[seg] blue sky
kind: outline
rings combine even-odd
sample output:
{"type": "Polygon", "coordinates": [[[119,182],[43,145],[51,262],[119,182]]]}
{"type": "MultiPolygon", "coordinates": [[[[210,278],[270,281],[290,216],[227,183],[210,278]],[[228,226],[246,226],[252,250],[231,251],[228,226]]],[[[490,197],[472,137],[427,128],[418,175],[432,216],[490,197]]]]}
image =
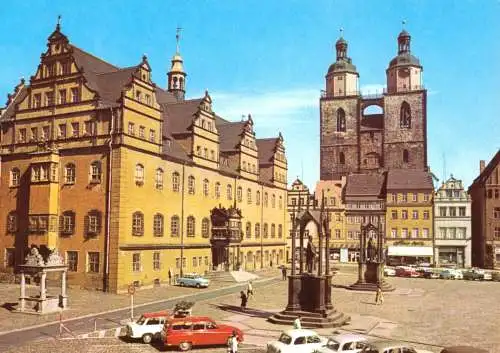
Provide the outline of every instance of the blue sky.
{"type": "Polygon", "coordinates": [[[397,50],[396,38],[401,29],[401,19],[407,20],[406,29],[412,34],[412,52],[419,57],[424,68],[424,83],[428,90],[428,155],[431,169],[441,179],[446,165],[446,175],[452,173],[467,185],[478,175],[479,159],[490,160],[500,146],[499,100],[500,24],[500,0],[336,1],[251,1],[169,1],[82,1],[52,0],[42,1],[5,2],[0,8],[1,22],[0,93],[5,98],[22,76],[29,78],[35,71],[49,35],[55,27],[57,15],[62,15],[62,29],[72,43],[116,65],[129,66],[140,62],[143,53],[147,54],[153,70],[153,78],[158,85],[165,86],[166,76],[175,47],[175,27],[183,27],[181,49],[188,75],[187,88],[189,97],[200,96],[207,88],[213,98],[216,111],[231,120],[239,120],[242,114],[252,114],[258,137],[276,136],[279,130],[284,134],[289,164],[289,182],[302,175],[305,182],[313,187],[319,176],[319,95],[324,86],[324,76],[328,67],[334,60],[333,46],[339,35],[339,28],[344,27],[344,37],[349,41],[349,53],[360,74],[360,85],[365,92],[385,86],[385,69],[397,50]]]}

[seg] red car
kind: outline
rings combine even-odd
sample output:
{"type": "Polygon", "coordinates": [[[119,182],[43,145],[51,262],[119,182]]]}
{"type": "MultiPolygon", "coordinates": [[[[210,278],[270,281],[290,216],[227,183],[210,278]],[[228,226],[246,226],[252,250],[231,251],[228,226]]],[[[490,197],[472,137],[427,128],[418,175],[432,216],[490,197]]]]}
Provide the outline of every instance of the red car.
{"type": "Polygon", "coordinates": [[[397,267],[396,270],[396,276],[401,277],[410,277],[414,278],[421,277],[421,275],[415,268],[409,267],[397,267]]]}
{"type": "Polygon", "coordinates": [[[194,346],[204,346],[227,345],[228,339],[235,331],[239,342],[243,342],[243,332],[239,329],[228,325],[218,324],[208,317],[193,316],[182,318],[169,318],[165,324],[161,334],[162,340],[165,346],[176,346],[182,351],[188,351],[194,346]]]}

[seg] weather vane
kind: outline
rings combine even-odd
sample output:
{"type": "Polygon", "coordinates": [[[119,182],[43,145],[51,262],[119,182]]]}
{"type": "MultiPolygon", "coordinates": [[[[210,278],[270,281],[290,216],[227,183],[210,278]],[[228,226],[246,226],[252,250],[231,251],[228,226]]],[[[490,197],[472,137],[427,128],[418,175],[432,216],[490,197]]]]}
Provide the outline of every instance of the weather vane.
{"type": "Polygon", "coordinates": [[[56,26],[58,30],[60,27],[61,19],[61,15],[58,15],[57,20],[57,26],[56,26]]]}
{"type": "Polygon", "coordinates": [[[406,20],[402,20],[402,28],[404,31],[405,27],[405,26],[407,22],[406,20]]]}
{"type": "Polygon", "coordinates": [[[176,32],[176,50],[178,54],[179,52],[180,35],[180,34],[182,30],[182,28],[181,27],[177,27],[176,32]]]}
{"type": "Polygon", "coordinates": [[[343,27],[340,27],[340,37],[343,38],[343,33],[344,31],[343,27]]]}

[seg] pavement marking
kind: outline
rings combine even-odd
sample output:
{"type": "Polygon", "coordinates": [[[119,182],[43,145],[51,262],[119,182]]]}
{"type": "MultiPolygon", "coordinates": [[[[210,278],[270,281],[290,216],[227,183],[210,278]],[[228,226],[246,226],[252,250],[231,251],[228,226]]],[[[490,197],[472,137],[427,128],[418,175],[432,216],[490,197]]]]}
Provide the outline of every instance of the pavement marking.
{"type": "MultiPolygon", "coordinates": [[[[126,310],[130,309],[130,306],[128,306],[101,312],[88,314],[63,320],[64,323],[68,322],[75,321],[87,318],[91,318],[96,316],[103,315],[126,310]]],[[[7,331],[1,331],[0,336],[13,333],[35,329],[58,324],[61,322],[57,320],[45,323],[7,331]]],[[[169,301],[173,300],[177,300],[194,295],[196,294],[187,294],[178,296],[145,303],[134,305],[134,308],[138,308],[151,305],[158,304],[169,301]]],[[[213,293],[231,288],[235,288],[240,287],[244,284],[238,282],[237,284],[230,286],[215,289],[202,292],[203,293],[213,293]]],[[[281,278],[281,276],[276,276],[253,281],[256,283],[262,283],[269,282],[278,278],[281,278]]]]}

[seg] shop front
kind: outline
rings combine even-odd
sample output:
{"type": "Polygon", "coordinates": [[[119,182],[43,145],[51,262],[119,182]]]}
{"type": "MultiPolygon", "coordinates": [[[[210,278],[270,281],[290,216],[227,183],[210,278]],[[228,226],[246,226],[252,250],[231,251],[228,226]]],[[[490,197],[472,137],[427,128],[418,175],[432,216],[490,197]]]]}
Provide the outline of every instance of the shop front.
{"type": "Polygon", "coordinates": [[[438,257],[436,265],[439,266],[447,266],[463,268],[465,263],[465,252],[463,246],[457,247],[453,247],[447,246],[449,247],[439,246],[438,249],[438,257]]]}
{"type": "Polygon", "coordinates": [[[431,264],[433,256],[433,248],[430,246],[389,246],[387,250],[387,264],[392,266],[403,265],[414,265],[431,264]]]}

